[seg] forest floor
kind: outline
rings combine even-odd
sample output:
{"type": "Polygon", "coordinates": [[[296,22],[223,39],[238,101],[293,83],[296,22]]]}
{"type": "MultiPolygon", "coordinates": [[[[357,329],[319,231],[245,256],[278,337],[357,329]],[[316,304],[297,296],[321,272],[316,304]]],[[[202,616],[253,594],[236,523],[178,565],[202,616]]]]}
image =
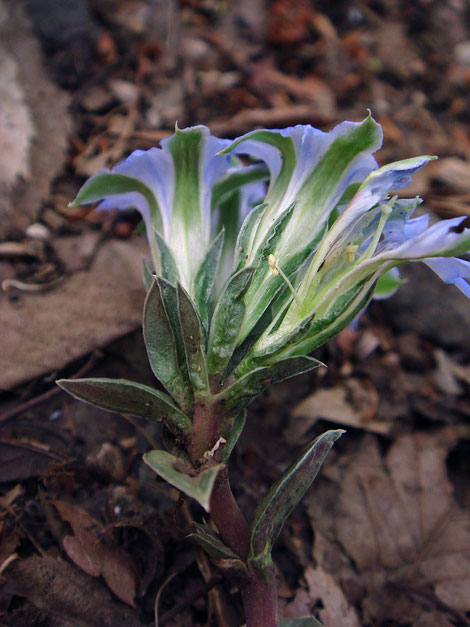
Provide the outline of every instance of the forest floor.
{"type": "MultiPolygon", "coordinates": [[[[202,512],[154,477],[140,456],[160,441],[157,426],[92,408],[65,395],[53,384],[56,378],[88,375],[127,378],[152,384],[140,331],[142,303],[141,259],[146,253],[145,240],[134,232],[139,216],[67,207],[84,180],[101,168],[113,165],[136,148],[147,149],[179,127],[202,123],[218,136],[234,137],[255,128],[309,123],[326,130],[345,119],[360,121],[370,109],[384,130],[384,147],[377,156],[380,163],[427,153],[441,157],[419,173],[404,196],[420,195],[436,219],[470,214],[470,10],[463,0],[449,2],[384,0],[345,2],[294,0],[131,0],[22,0],[0,0],[0,98],[3,111],[0,162],[0,328],[0,623],[14,627],[147,626],[181,627],[201,625],[237,627],[243,623],[240,597],[190,539],[191,519],[202,520],[202,512]]],[[[406,272],[407,283],[392,300],[373,303],[359,321],[314,355],[329,366],[271,388],[250,407],[247,426],[232,460],[234,492],[248,518],[269,487],[305,443],[329,427],[345,427],[347,433],[334,448],[313,487],[291,517],[275,547],[282,616],[315,615],[326,627],[385,626],[470,626],[470,456],[470,305],[463,295],[414,263],[406,272]]]]}

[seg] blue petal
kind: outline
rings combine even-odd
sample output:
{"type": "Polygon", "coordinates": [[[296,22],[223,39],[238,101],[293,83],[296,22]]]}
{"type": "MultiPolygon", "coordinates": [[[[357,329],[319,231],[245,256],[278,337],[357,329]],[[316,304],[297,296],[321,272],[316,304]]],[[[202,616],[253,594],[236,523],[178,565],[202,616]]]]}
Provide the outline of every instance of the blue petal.
{"type": "MultiPolygon", "coordinates": [[[[169,221],[171,212],[174,184],[174,165],[170,154],[158,148],[152,148],[146,151],[136,150],[122,162],[111,169],[111,172],[133,177],[145,183],[152,191],[156,198],[161,211],[164,233],[166,237],[169,232],[169,221]]],[[[141,212],[144,218],[148,217],[148,208],[147,203],[139,193],[108,196],[98,207],[102,209],[116,208],[121,209],[126,209],[130,207],[135,207],[141,212]]],[[[99,175],[107,171],[100,171],[99,175]]]]}
{"type": "Polygon", "coordinates": [[[457,258],[451,257],[449,258],[431,258],[421,260],[429,267],[443,280],[447,283],[456,285],[469,299],[470,297],[470,285],[467,280],[470,280],[470,261],[463,260],[457,258]]]}

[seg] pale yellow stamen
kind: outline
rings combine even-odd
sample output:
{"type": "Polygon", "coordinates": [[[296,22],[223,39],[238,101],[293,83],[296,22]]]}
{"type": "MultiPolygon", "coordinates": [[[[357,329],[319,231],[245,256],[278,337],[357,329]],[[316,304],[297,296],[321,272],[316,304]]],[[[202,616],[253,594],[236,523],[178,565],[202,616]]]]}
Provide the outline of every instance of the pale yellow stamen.
{"type": "Polygon", "coordinates": [[[297,294],[292,284],[288,278],[282,270],[282,269],[277,266],[274,255],[270,254],[268,257],[268,265],[270,266],[272,274],[276,276],[280,275],[287,285],[293,296],[294,300],[300,309],[300,305],[297,294]]]}
{"type": "Polygon", "coordinates": [[[276,265],[275,259],[273,254],[270,254],[268,257],[268,263],[271,269],[273,275],[275,276],[279,275],[279,270],[276,265]]]}
{"type": "Polygon", "coordinates": [[[346,259],[349,264],[353,264],[354,263],[356,254],[358,250],[358,245],[349,244],[345,249],[345,253],[346,259]]]}

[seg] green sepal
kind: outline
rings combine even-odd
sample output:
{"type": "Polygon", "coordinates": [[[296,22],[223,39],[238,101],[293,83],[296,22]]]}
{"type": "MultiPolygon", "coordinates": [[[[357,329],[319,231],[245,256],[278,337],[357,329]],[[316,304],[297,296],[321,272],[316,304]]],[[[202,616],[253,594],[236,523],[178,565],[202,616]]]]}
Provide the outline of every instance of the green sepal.
{"type": "Polygon", "coordinates": [[[345,430],[330,430],[318,437],[306,448],[295,462],[289,467],[278,481],[273,486],[256,510],[252,527],[250,560],[256,561],[270,555],[273,543],[281,531],[286,520],[307,491],[317,474],[327,454],[337,439],[343,434],[345,430]]]}
{"type": "Polygon", "coordinates": [[[147,293],[150,288],[152,284],[155,277],[154,269],[151,262],[145,258],[143,260],[142,273],[142,277],[147,293]]]}
{"type": "Polygon", "coordinates": [[[159,228],[162,226],[162,222],[160,210],[155,196],[150,188],[140,180],[133,177],[111,172],[106,172],[101,174],[97,174],[88,180],[80,189],[74,201],[70,203],[70,207],[75,208],[82,204],[94,203],[111,196],[134,192],[141,194],[147,202],[153,225],[159,228]]]}
{"type": "Polygon", "coordinates": [[[93,405],[111,412],[131,415],[148,419],[162,420],[172,432],[178,437],[182,435],[188,440],[192,433],[192,424],[188,417],[174,405],[170,396],[149,386],[121,379],[93,378],[67,380],[61,379],[56,382],[59,386],[74,397],[93,405]]]}
{"type": "Polygon", "coordinates": [[[195,393],[209,393],[209,384],[205,357],[203,329],[201,321],[195,305],[184,288],[178,282],[177,289],[177,299],[178,313],[181,330],[181,334],[185,351],[188,375],[195,393]]]}
{"type": "Polygon", "coordinates": [[[222,540],[219,534],[207,525],[195,523],[197,531],[191,535],[210,556],[216,559],[226,559],[237,560],[240,558],[235,553],[228,548],[222,540]]]}
{"type": "Polygon", "coordinates": [[[179,362],[175,338],[162,295],[162,281],[156,278],[147,294],[144,305],[143,326],[143,335],[151,368],[157,378],[186,413],[190,413],[193,408],[193,401],[192,392],[186,381],[179,362]]]}
{"type": "Polygon", "coordinates": [[[217,400],[221,405],[226,413],[232,413],[234,410],[239,411],[250,402],[268,386],[294,376],[308,371],[314,368],[324,365],[316,359],[306,356],[295,356],[279,361],[269,366],[259,367],[238,379],[229,387],[218,395],[217,400]]]}
{"type": "Polygon", "coordinates": [[[176,284],[180,279],[178,268],[172,252],[163,238],[157,230],[154,230],[155,239],[159,253],[160,253],[161,271],[163,278],[167,279],[172,285],[176,286],[176,284]]]}
{"type": "Polygon", "coordinates": [[[252,244],[256,236],[257,229],[260,223],[263,214],[267,206],[265,202],[252,209],[243,222],[238,235],[235,248],[234,273],[245,267],[252,244]]]}
{"type": "Polygon", "coordinates": [[[203,323],[207,329],[209,322],[209,304],[217,273],[224,243],[224,230],[223,228],[210,245],[205,257],[194,278],[194,290],[195,300],[203,323]]]}
{"type": "Polygon", "coordinates": [[[208,468],[197,474],[193,467],[176,457],[165,451],[159,450],[154,450],[144,454],[143,459],[146,464],[159,476],[169,483],[174,487],[195,500],[208,512],[210,511],[210,499],[215,480],[223,465],[219,464],[208,468]]]}
{"type": "Polygon", "coordinates": [[[207,361],[209,372],[223,374],[233,352],[245,313],[243,298],[248,288],[254,272],[253,268],[249,267],[241,270],[233,275],[228,281],[216,305],[211,324],[208,346],[208,356],[207,361]]]}

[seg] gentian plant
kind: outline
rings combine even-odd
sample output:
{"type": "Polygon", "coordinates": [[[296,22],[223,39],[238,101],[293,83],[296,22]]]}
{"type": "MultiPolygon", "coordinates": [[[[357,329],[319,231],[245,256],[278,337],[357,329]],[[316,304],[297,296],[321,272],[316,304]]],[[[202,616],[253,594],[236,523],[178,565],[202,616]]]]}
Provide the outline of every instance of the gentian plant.
{"type": "MultiPolygon", "coordinates": [[[[284,523],[311,484],[332,445],[344,431],[330,430],[310,443],[261,501],[249,525],[234,498],[229,484],[228,461],[245,423],[245,407],[270,384],[316,368],[320,362],[308,355],[356,318],[373,297],[389,297],[401,284],[397,268],[405,262],[422,261],[448,283],[453,283],[470,297],[470,262],[457,257],[470,249],[470,224],[465,217],[441,221],[429,226],[429,216],[411,217],[421,199],[399,199],[394,191],[407,186],[412,174],[434,157],[421,156],[378,167],[373,154],[382,144],[382,130],[370,115],[360,123],[345,122],[327,133],[305,125],[281,130],[256,130],[233,141],[214,138],[204,126],[178,130],[158,148],[136,152],[112,170],[99,172],[84,185],[73,204],[101,201],[100,208],[138,208],[146,226],[152,261],[143,267],[147,292],[143,315],[143,332],[150,365],[160,385],[154,388],[127,380],[97,379],[61,380],[58,385],[75,397],[107,410],[161,421],[162,449],[145,453],[144,462],[164,480],[199,503],[209,514],[213,524],[195,524],[193,536],[238,587],[242,596],[248,627],[269,627],[288,623],[279,620],[275,576],[270,550],[284,523]]],[[[313,617],[294,624],[317,625],[313,617]]]]}

